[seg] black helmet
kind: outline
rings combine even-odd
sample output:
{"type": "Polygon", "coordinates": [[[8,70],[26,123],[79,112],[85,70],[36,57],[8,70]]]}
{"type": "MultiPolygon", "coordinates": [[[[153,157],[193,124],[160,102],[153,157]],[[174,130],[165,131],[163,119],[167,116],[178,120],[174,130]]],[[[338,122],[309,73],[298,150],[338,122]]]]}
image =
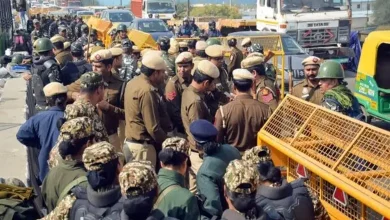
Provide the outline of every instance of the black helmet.
{"type": "Polygon", "coordinates": [[[81,43],[75,42],[71,44],[71,52],[74,53],[81,53],[81,55],[84,51],[83,52],[83,47],[81,43]]]}
{"type": "Polygon", "coordinates": [[[133,44],[132,43],[129,39],[123,39],[121,42],[122,49],[123,48],[132,48],[133,44]]]}
{"type": "Polygon", "coordinates": [[[210,21],[209,22],[209,26],[215,26],[216,24],[217,23],[213,20],[212,20],[210,21]]]}
{"type": "Polygon", "coordinates": [[[252,44],[248,49],[248,52],[251,53],[257,52],[260,53],[264,54],[264,50],[263,46],[257,43],[254,43],[256,44],[252,44]]]}
{"type": "Polygon", "coordinates": [[[170,39],[168,37],[164,36],[163,37],[159,37],[157,42],[161,49],[164,50],[168,50],[170,47],[170,39]]]}
{"type": "Polygon", "coordinates": [[[228,45],[231,47],[235,47],[237,44],[237,39],[235,38],[230,38],[228,41],[228,45]]]}
{"type": "Polygon", "coordinates": [[[91,34],[89,35],[93,36],[97,36],[98,34],[96,29],[92,29],[91,32],[91,34]]]}
{"type": "Polygon", "coordinates": [[[119,24],[117,28],[117,31],[127,31],[127,26],[124,24],[119,24]]]}
{"type": "Polygon", "coordinates": [[[193,49],[195,49],[197,41],[196,39],[192,39],[194,40],[189,40],[187,44],[188,44],[188,48],[193,49]]]}
{"type": "Polygon", "coordinates": [[[200,40],[207,41],[209,36],[208,35],[207,33],[203,32],[201,32],[199,36],[200,40]]]}

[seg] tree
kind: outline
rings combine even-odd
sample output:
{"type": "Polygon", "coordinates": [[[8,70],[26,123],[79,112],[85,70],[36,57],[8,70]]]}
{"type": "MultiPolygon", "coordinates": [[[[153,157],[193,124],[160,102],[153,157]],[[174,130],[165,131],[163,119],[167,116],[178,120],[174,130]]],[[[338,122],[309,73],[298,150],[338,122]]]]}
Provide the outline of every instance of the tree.
{"type": "Polygon", "coordinates": [[[225,18],[229,18],[234,19],[241,18],[241,15],[238,8],[234,6],[230,7],[229,5],[207,5],[203,7],[194,7],[191,9],[191,13],[190,13],[192,17],[198,17],[209,16],[225,18]]]}
{"type": "Polygon", "coordinates": [[[374,7],[373,13],[374,19],[374,23],[377,25],[389,25],[390,23],[390,1],[388,0],[376,0],[374,3],[373,7],[374,7]]]}

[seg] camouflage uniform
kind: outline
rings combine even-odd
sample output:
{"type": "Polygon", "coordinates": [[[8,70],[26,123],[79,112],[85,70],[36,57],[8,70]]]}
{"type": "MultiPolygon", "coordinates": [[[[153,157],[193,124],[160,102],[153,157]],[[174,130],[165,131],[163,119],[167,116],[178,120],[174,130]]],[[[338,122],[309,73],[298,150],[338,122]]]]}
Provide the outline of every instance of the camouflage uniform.
{"type": "MultiPolygon", "coordinates": [[[[98,113],[97,107],[91,104],[89,101],[82,98],[78,98],[73,104],[67,106],[64,113],[64,118],[67,120],[73,119],[79,117],[89,117],[93,122],[93,128],[95,132],[95,142],[108,141],[108,135],[105,127],[98,113]]],[[[104,83],[102,76],[100,74],[92,72],[88,72],[83,75],[80,79],[80,88],[86,88],[94,86],[100,83],[104,83]]],[[[57,144],[55,145],[50,153],[50,157],[48,162],[50,169],[58,164],[58,150],[57,146],[62,140],[61,134],[58,139],[57,144]]]]}
{"type": "Polygon", "coordinates": [[[258,146],[254,147],[245,151],[241,159],[251,164],[256,165],[262,162],[272,161],[271,157],[270,156],[270,150],[265,146],[258,146]]]}
{"type": "Polygon", "coordinates": [[[174,60],[170,57],[167,51],[162,51],[162,57],[167,66],[167,68],[166,72],[167,76],[172,77],[176,75],[176,68],[174,60]]]}
{"type": "MultiPolygon", "coordinates": [[[[89,171],[96,171],[101,170],[103,165],[113,160],[118,158],[119,155],[116,152],[114,148],[110,143],[104,141],[95,144],[85,149],[83,156],[83,161],[85,168],[89,171]]],[[[74,202],[78,199],[72,194],[65,197],[62,201],[58,203],[57,207],[50,213],[45,217],[41,219],[47,220],[62,220],[69,219],[69,214],[72,209],[74,202]]]]}
{"type": "Polygon", "coordinates": [[[11,178],[3,179],[5,178],[0,178],[0,184],[4,184],[12,186],[21,187],[26,187],[24,183],[19,179],[15,178],[11,178]]]}
{"type": "Polygon", "coordinates": [[[256,191],[258,186],[259,176],[258,172],[253,165],[243,160],[235,160],[230,162],[226,169],[226,172],[224,176],[224,181],[227,188],[230,192],[245,194],[250,194],[256,191]],[[251,187],[244,189],[238,187],[243,184],[250,184],[251,187]]]}
{"type": "Polygon", "coordinates": [[[135,77],[137,68],[137,60],[132,56],[134,55],[123,54],[123,64],[120,75],[121,79],[128,81],[135,77]]]}

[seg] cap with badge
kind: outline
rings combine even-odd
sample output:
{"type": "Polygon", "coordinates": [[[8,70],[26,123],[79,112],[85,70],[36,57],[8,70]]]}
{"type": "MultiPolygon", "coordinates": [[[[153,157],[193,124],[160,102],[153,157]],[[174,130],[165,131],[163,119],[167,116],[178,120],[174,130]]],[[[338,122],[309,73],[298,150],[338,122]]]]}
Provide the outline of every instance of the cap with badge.
{"type": "Polygon", "coordinates": [[[189,129],[190,127],[190,131],[194,138],[196,142],[203,143],[211,141],[215,141],[218,133],[218,131],[212,123],[208,121],[203,119],[199,119],[191,123],[189,129]]]}
{"type": "Polygon", "coordinates": [[[143,65],[151,69],[156,70],[166,70],[167,67],[166,64],[162,58],[162,57],[155,54],[150,51],[146,55],[144,54],[141,62],[142,64],[143,65]]]}
{"type": "Polygon", "coordinates": [[[119,56],[123,54],[123,49],[114,47],[109,49],[108,49],[111,53],[113,57],[115,57],[119,56]]]}
{"type": "Polygon", "coordinates": [[[254,75],[246,69],[235,69],[235,71],[234,69],[232,73],[233,77],[233,80],[237,81],[241,81],[252,80],[254,79],[254,75]]]}
{"type": "Polygon", "coordinates": [[[177,57],[175,61],[176,64],[185,64],[192,63],[193,59],[193,57],[191,53],[189,52],[183,52],[181,53],[180,53],[177,57]]]}
{"type": "Polygon", "coordinates": [[[207,60],[201,60],[198,64],[196,71],[193,72],[195,72],[197,71],[201,73],[202,74],[209,76],[214,79],[218,78],[220,74],[218,68],[211,62],[207,60]]]}
{"type": "Polygon", "coordinates": [[[205,51],[208,45],[207,44],[205,41],[198,41],[196,44],[195,49],[198,51],[205,51]]]}
{"type": "Polygon", "coordinates": [[[61,135],[63,141],[70,140],[77,140],[93,136],[94,135],[93,122],[89,117],[79,117],[69,120],[68,120],[61,126],[60,133],[60,137],[61,135]]]}
{"type": "Polygon", "coordinates": [[[101,50],[103,50],[106,48],[99,46],[92,46],[90,47],[88,52],[89,52],[90,57],[93,57],[91,55],[101,50]]]}
{"type": "Polygon", "coordinates": [[[65,38],[59,35],[56,35],[51,38],[50,39],[50,40],[53,44],[59,42],[64,42],[67,40],[65,38]]]}
{"type": "Polygon", "coordinates": [[[45,97],[51,97],[55,95],[67,93],[68,90],[67,87],[62,84],[58,82],[52,82],[48,84],[43,88],[43,91],[45,95],[45,97]]]}
{"type": "Polygon", "coordinates": [[[92,54],[90,60],[93,62],[100,62],[104,60],[108,60],[112,58],[113,55],[112,55],[111,51],[106,49],[101,49],[103,50],[100,50],[92,54]]]}
{"type": "Polygon", "coordinates": [[[97,87],[103,85],[105,85],[105,83],[101,74],[94,72],[87,72],[80,77],[80,88],[84,89],[97,87]]]}
{"type": "Polygon", "coordinates": [[[133,161],[135,162],[130,162],[125,165],[122,169],[121,173],[119,175],[119,182],[121,189],[123,195],[136,197],[150,192],[158,187],[157,176],[152,165],[147,163],[149,161],[133,161]]]}
{"type": "Polygon", "coordinates": [[[249,38],[244,38],[241,43],[241,46],[244,47],[248,47],[251,43],[251,39],[249,38]]]}
{"type": "Polygon", "coordinates": [[[189,151],[190,147],[188,142],[186,139],[178,137],[173,137],[171,138],[167,138],[162,144],[162,149],[168,149],[168,148],[173,150],[184,154],[187,156],[189,156],[189,151]]]}
{"type": "Polygon", "coordinates": [[[257,146],[255,147],[254,147],[245,151],[243,157],[242,155],[242,160],[244,160],[251,164],[256,165],[260,163],[261,162],[272,161],[271,157],[270,156],[270,151],[268,147],[264,146],[257,146]]]}
{"type": "Polygon", "coordinates": [[[310,56],[308,57],[302,61],[302,65],[304,66],[309,65],[316,65],[320,66],[321,62],[321,59],[315,56],[310,56]]]}
{"type": "Polygon", "coordinates": [[[264,60],[264,58],[259,56],[250,56],[252,57],[248,57],[243,60],[242,60],[241,64],[241,68],[245,68],[245,69],[255,66],[263,64],[264,60]]]}
{"type": "Polygon", "coordinates": [[[109,143],[105,141],[97,143],[96,143],[89,147],[85,149],[82,160],[86,169],[89,171],[96,171],[101,170],[103,166],[109,162],[114,160],[118,158],[120,156],[119,155],[115,150],[114,146],[109,143]]]}
{"type": "Polygon", "coordinates": [[[179,48],[187,48],[188,47],[188,43],[185,41],[180,41],[179,44],[179,48]]]}
{"type": "Polygon", "coordinates": [[[207,56],[212,57],[223,57],[223,46],[219,45],[210,45],[212,46],[208,46],[205,51],[207,55],[207,56]]]}
{"type": "Polygon", "coordinates": [[[226,186],[230,192],[244,194],[251,194],[256,192],[259,180],[259,176],[258,172],[253,165],[245,161],[241,160],[232,160],[226,168],[226,172],[224,176],[224,181],[226,186]]]}

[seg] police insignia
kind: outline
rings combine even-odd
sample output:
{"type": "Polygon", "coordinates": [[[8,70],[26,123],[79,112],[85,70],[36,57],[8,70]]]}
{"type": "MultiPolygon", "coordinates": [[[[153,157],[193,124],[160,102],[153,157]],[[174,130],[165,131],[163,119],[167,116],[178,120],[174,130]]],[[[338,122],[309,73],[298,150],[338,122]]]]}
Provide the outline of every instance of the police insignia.
{"type": "Polygon", "coordinates": [[[96,56],[95,54],[95,60],[98,61],[102,58],[101,57],[98,53],[96,56]]]}

